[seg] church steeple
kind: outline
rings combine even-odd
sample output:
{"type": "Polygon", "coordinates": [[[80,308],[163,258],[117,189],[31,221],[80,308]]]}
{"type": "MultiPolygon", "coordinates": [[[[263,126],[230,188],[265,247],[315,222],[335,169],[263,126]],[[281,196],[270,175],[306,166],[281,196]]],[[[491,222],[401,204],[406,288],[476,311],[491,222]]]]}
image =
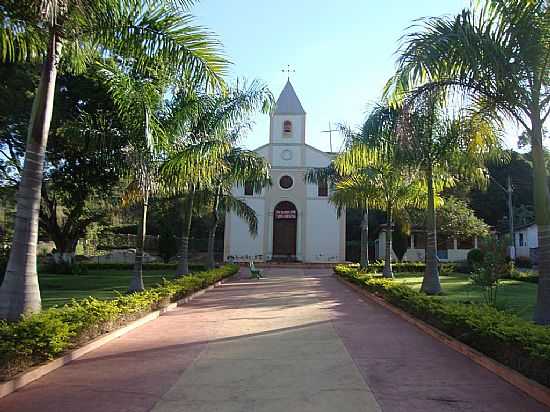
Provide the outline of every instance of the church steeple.
{"type": "Polygon", "coordinates": [[[306,114],[296,93],[289,79],[288,80],[279,97],[276,103],[275,108],[273,112],[274,115],[304,115],[306,114]]]}
{"type": "Polygon", "coordinates": [[[305,132],[306,114],[298,97],[289,79],[281,92],[270,117],[270,143],[277,144],[305,144],[305,132]]]}

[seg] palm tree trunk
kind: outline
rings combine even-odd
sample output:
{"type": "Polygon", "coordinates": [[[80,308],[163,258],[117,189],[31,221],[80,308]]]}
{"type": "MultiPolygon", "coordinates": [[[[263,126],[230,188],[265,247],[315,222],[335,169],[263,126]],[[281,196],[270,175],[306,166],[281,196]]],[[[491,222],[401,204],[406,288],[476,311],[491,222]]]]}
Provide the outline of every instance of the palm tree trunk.
{"type": "Polygon", "coordinates": [[[431,295],[440,293],[441,289],[437,256],[436,225],[435,196],[433,182],[433,171],[430,167],[427,172],[428,200],[428,204],[426,220],[426,248],[425,252],[426,256],[426,266],[422,284],[421,291],[431,295]]]}
{"type": "Polygon", "coordinates": [[[215,237],[219,219],[219,215],[218,211],[220,198],[220,192],[219,189],[216,193],[213,207],[212,216],[212,223],[209,229],[208,238],[208,263],[207,265],[210,270],[215,268],[215,237]]]}
{"type": "Polygon", "coordinates": [[[364,209],[363,217],[361,225],[361,234],[360,257],[360,264],[361,268],[365,268],[369,266],[368,247],[368,237],[369,233],[368,222],[368,214],[369,212],[368,207],[364,209]]]}
{"type": "Polygon", "coordinates": [[[146,191],[143,198],[142,214],[141,219],[140,226],[138,230],[138,235],[136,241],[136,250],[133,277],[128,290],[129,293],[144,291],[143,274],[143,261],[144,249],[146,234],[147,216],[148,208],[149,192],[146,191]]]}
{"type": "Polygon", "coordinates": [[[537,291],[537,298],[534,315],[534,321],[539,324],[550,325],[550,196],[548,186],[548,180],[544,157],[544,151],[542,141],[542,124],[539,113],[534,113],[531,120],[532,126],[532,152],[534,175],[534,195],[535,217],[538,228],[538,263],[539,279],[537,291]]]}
{"type": "Polygon", "coordinates": [[[41,76],[34,100],[29,126],[24,165],[20,184],[17,195],[17,200],[14,235],[9,259],[4,280],[0,289],[0,318],[5,318],[9,320],[18,320],[22,314],[40,311],[41,307],[41,300],[36,267],[36,250],[38,238],[38,228],[44,160],[53,108],[57,70],[62,44],[56,33],[52,31],[50,36],[47,56],[42,68],[41,76]]]}
{"type": "Polygon", "coordinates": [[[392,244],[392,207],[388,204],[387,213],[387,223],[385,241],[385,262],[383,272],[383,276],[387,278],[394,278],[391,262],[392,244]]]}
{"type": "Polygon", "coordinates": [[[192,189],[187,196],[186,200],[184,201],[183,214],[183,227],[180,247],[178,255],[178,265],[176,273],[177,276],[184,276],[189,274],[189,240],[191,227],[193,208],[194,194],[194,190],[192,189]]]}

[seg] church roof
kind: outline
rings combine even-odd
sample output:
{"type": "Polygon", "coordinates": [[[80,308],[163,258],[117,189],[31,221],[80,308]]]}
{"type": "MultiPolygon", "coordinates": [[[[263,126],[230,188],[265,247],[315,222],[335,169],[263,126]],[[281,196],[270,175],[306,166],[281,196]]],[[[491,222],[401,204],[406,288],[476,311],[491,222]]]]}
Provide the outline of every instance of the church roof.
{"type": "Polygon", "coordinates": [[[289,79],[288,80],[279,97],[276,104],[273,114],[298,115],[304,115],[305,112],[297,95],[289,79]]]}

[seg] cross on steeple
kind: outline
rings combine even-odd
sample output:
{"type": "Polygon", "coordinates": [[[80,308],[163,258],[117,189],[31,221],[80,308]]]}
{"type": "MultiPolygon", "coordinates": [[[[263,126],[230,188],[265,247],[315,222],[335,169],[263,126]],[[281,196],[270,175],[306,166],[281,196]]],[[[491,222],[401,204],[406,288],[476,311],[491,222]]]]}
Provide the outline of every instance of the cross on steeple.
{"type": "Polygon", "coordinates": [[[290,68],[292,67],[289,65],[288,64],[286,69],[284,69],[280,70],[284,73],[286,72],[288,77],[288,81],[290,78],[290,73],[295,73],[295,70],[290,68]]]}
{"type": "Polygon", "coordinates": [[[333,152],[332,143],[332,132],[336,132],[340,130],[336,129],[333,129],[332,126],[331,122],[329,120],[329,125],[328,130],[324,130],[320,132],[325,133],[329,133],[329,140],[330,150],[331,154],[333,152]]]}

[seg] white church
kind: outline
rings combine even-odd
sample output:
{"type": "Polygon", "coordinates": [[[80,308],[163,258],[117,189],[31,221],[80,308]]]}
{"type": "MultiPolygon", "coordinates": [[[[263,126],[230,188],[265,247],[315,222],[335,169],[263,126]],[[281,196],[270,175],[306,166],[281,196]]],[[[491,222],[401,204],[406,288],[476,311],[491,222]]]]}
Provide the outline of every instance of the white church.
{"type": "Polygon", "coordinates": [[[269,143],[254,150],[266,159],[271,165],[272,186],[264,189],[259,193],[255,193],[251,187],[234,187],[233,194],[246,202],[256,212],[258,220],[258,234],[254,238],[249,232],[247,223],[234,214],[227,214],[225,221],[224,258],[227,261],[242,262],[252,259],[256,261],[341,262],[345,260],[345,211],[338,217],[336,208],[328,202],[329,188],[326,183],[310,184],[305,182],[304,175],[309,168],[327,167],[336,154],[324,152],[305,143],[306,113],[289,79],[282,91],[270,116],[269,143]]]}

